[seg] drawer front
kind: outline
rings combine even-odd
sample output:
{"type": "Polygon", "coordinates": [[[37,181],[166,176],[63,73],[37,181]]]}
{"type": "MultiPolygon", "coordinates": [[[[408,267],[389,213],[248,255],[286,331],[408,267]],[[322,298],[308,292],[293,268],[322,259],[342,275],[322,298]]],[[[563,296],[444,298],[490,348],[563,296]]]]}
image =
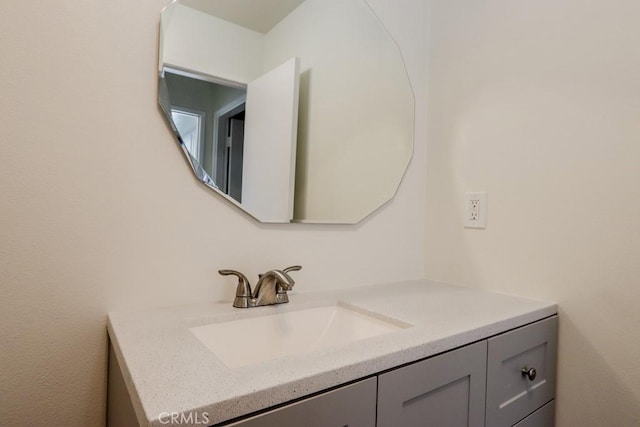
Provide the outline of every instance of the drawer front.
{"type": "Polygon", "coordinates": [[[514,427],[554,427],[555,407],[555,400],[553,400],[535,412],[516,424],[514,427]]]}
{"type": "Polygon", "coordinates": [[[375,427],[376,413],[376,400],[377,378],[370,378],[365,380],[315,396],[229,425],[235,427],[371,427],[375,427]]]}
{"type": "Polygon", "coordinates": [[[486,356],[487,352],[486,340],[478,343],[391,371],[379,376],[378,385],[378,416],[377,427],[484,427],[486,356]]]}
{"type": "Polygon", "coordinates": [[[550,318],[495,337],[488,340],[487,391],[486,425],[494,427],[511,426],[548,402],[555,397],[557,341],[557,315],[550,318]],[[535,369],[536,376],[523,374],[523,370],[535,369]]]}

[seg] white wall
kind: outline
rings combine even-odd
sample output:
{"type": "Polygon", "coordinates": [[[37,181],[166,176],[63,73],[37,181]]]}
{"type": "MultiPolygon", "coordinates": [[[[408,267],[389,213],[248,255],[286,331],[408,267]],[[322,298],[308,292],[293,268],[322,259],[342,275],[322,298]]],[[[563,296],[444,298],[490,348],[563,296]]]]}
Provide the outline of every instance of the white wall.
{"type": "Polygon", "coordinates": [[[297,274],[297,290],[312,290],[422,277],[425,257],[423,249],[426,118],[426,8],[423,0],[371,1],[404,50],[417,99],[416,154],[395,200],[359,226],[260,225],[195,180],[156,104],[158,19],[166,0],[126,1],[48,2],[44,1],[0,2],[0,43],[3,61],[0,70],[0,115],[4,134],[0,146],[0,337],[0,421],[4,425],[34,425],[99,426],[104,422],[107,337],[104,324],[108,311],[131,310],[233,298],[235,282],[217,275],[217,268],[238,268],[252,277],[267,269],[300,262],[305,269],[297,274]]]}
{"type": "Polygon", "coordinates": [[[640,200],[637,196],[640,177],[640,2],[635,0],[589,1],[431,0],[429,130],[427,188],[426,276],[430,278],[556,301],[560,308],[559,372],[557,418],[559,427],[639,426],[640,422],[640,267],[638,263],[640,200]],[[463,192],[486,189],[489,195],[488,228],[483,231],[462,229],[463,192]]]}
{"type": "Polygon", "coordinates": [[[176,3],[163,12],[161,24],[162,31],[160,36],[162,41],[161,62],[197,72],[240,83],[247,83],[262,75],[262,52],[264,48],[264,35],[180,4],[176,3]]]}

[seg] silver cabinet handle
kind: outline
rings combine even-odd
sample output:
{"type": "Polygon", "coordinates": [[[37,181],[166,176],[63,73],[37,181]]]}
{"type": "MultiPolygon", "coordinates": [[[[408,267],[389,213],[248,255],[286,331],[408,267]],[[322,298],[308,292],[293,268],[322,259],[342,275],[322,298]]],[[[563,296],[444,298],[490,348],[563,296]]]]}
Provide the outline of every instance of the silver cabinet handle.
{"type": "Polygon", "coordinates": [[[535,368],[531,368],[529,369],[526,367],[524,367],[521,371],[523,376],[526,376],[530,381],[534,381],[537,375],[537,372],[535,368]]]}

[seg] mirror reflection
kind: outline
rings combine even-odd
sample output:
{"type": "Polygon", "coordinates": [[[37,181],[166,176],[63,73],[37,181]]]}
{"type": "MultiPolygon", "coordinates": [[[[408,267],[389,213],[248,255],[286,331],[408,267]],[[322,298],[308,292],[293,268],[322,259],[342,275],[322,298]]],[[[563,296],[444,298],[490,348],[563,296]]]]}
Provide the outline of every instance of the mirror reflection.
{"type": "Polygon", "coordinates": [[[176,0],[162,12],[159,58],[159,102],[196,176],[209,187],[259,220],[265,222],[356,223],[393,198],[412,155],[413,139],[414,100],[400,51],[364,0],[176,0]]]}
{"type": "Polygon", "coordinates": [[[186,149],[212,179],[218,189],[241,203],[244,127],[246,96],[246,90],[227,86],[181,74],[178,70],[165,69],[164,77],[171,97],[171,116],[186,149]]]}

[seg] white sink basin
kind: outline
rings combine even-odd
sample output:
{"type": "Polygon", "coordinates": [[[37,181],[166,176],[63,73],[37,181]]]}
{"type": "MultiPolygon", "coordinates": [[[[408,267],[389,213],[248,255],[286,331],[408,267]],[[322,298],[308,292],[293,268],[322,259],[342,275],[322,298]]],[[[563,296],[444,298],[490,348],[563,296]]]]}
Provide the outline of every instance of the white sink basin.
{"type": "Polygon", "coordinates": [[[342,305],[336,305],[281,313],[212,324],[190,328],[191,332],[228,367],[236,368],[254,364],[286,356],[296,355],[328,348],[392,332],[412,326],[404,322],[380,316],[374,317],[356,309],[342,305]]]}

